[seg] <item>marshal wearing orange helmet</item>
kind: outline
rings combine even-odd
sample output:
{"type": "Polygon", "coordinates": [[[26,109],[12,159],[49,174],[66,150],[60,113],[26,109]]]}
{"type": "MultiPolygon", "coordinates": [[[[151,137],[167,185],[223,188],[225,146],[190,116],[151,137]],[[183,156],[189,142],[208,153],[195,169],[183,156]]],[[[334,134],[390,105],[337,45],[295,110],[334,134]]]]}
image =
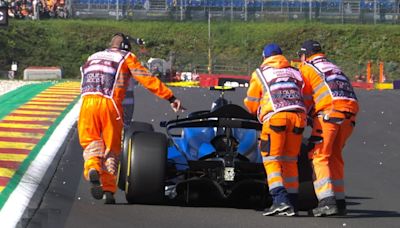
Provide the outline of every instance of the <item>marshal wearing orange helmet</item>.
{"type": "Polygon", "coordinates": [[[305,85],[304,91],[312,94],[312,97],[305,97],[306,104],[309,109],[313,118],[313,128],[309,142],[315,146],[310,154],[315,174],[314,188],[319,202],[318,207],[313,210],[314,216],[326,216],[338,214],[342,215],[346,214],[345,196],[344,189],[344,164],[342,156],[342,150],[347,140],[352,133],[355,123],[355,118],[359,108],[356,96],[350,81],[339,67],[329,61],[323,53],[320,43],[312,40],[308,40],[303,43],[299,54],[302,62],[299,69],[304,79],[305,85]]]}
{"type": "Polygon", "coordinates": [[[244,103],[250,113],[257,114],[258,119],[263,125],[261,135],[261,141],[260,145],[270,193],[273,199],[273,205],[262,214],[267,216],[274,215],[281,215],[292,216],[296,215],[297,198],[299,185],[298,178],[298,170],[297,161],[302,139],[302,135],[306,122],[306,109],[303,99],[303,80],[298,70],[291,67],[288,61],[282,54],[281,48],[276,44],[270,44],[264,47],[263,55],[264,59],[260,67],[252,74],[250,83],[244,103]]]}
{"type": "Polygon", "coordinates": [[[172,91],[163,84],[158,78],[154,76],[144,67],[143,67],[134,54],[130,52],[131,46],[128,36],[118,33],[113,36],[108,49],[92,54],[81,68],[82,81],[81,85],[82,103],[78,123],[78,129],[80,144],[84,149],[83,153],[84,161],[84,177],[91,182],[91,194],[96,199],[102,199],[105,194],[105,204],[114,204],[115,200],[113,195],[116,191],[116,178],[121,148],[121,139],[123,124],[123,108],[122,104],[130,78],[132,77],[153,93],[159,97],[169,101],[173,110],[176,112],[181,109],[181,102],[173,95],[172,91]]]}

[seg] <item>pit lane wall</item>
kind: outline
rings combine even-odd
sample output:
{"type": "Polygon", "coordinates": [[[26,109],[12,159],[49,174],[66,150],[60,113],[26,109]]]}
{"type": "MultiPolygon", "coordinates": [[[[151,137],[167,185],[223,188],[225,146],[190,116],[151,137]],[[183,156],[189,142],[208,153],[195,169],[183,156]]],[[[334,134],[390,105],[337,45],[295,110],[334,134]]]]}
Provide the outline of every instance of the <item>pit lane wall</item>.
{"type": "Polygon", "coordinates": [[[36,190],[40,187],[42,179],[66,138],[70,130],[75,123],[79,113],[80,82],[44,82],[25,86],[0,96],[0,106],[2,107],[0,113],[0,219],[2,228],[9,227],[15,227],[19,221],[36,190]]]}

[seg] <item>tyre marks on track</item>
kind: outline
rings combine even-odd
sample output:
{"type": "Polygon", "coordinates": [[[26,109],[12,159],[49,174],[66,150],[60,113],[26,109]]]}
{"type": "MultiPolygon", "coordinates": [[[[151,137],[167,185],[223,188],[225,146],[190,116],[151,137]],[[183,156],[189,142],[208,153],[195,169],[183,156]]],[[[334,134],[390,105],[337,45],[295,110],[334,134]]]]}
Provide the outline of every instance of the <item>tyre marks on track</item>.
{"type": "Polygon", "coordinates": [[[24,104],[4,117],[0,122],[0,194],[6,187],[20,166],[29,155],[30,153],[46,134],[47,130],[53,125],[57,118],[80,94],[80,82],[63,82],[50,87],[41,92],[24,104]]]}

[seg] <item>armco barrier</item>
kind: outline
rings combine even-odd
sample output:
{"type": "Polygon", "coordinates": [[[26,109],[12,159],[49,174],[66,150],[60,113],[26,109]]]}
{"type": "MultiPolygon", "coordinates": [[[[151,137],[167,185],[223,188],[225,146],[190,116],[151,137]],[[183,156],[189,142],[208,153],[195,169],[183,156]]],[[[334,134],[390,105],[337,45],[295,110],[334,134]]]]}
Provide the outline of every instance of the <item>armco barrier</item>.
{"type": "Polygon", "coordinates": [[[231,84],[236,83],[240,86],[245,86],[246,83],[247,85],[250,79],[250,76],[244,75],[234,75],[214,74],[199,74],[199,81],[200,87],[209,87],[227,84],[231,84]]]}
{"type": "Polygon", "coordinates": [[[383,90],[388,89],[390,90],[393,89],[394,85],[393,87],[393,83],[376,83],[375,85],[375,89],[383,90]]]}
{"type": "Polygon", "coordinates": [[[62,77],[62,69],[59,67],[31,67],[33,66],[26,68],[24,71],[24,75],[23,79],[26,80],[54,80],[61,79],[62,77]]]}
{"type": "Polygon", "coordinates": [[[374,89],[374,85],[373,83],[361,82],[352,82],[352,84],[354,88],[369,89],[374,89]]]}
{"type": "Polygon", "coordinates": [[[393,89],[400,89],[400,80],[395,80],[393,83],[393,89]]]}
{"type": "MultiPolygon", "coordinates": [[[[234,83],[238,84],[238,86],[243,87],[247,87],[251,76],[243,75],[236,75],[204,74],[199,74],[199,83],[200,87],[210,87],[220,85],[231,85],[234,83]]],[[[353,87],[356,88],[365,89],[369,90],[374,89],[384,90],[389,89],[400,89],[400,79],[391,83],[378,83],[356,82],[352,82],[353,87]]]]}

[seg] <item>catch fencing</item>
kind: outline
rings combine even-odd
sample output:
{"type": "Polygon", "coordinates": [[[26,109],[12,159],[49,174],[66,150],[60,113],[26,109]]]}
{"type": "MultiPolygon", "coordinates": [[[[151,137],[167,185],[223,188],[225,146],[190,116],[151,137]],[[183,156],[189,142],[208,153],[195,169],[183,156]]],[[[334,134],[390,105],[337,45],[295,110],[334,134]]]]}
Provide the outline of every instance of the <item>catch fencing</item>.
{"type": "Polygon", "coordinates": [[[209,13],[215,19],[235,21],[279,21],[304,20],[334,23],[388,23],[390,24],[399,23],[400,18],[399,13],[399,0],[286,0],[72,0],[68,2],[69,13],[72,17],[81,18],[110,18],[118,20],[123,19],[147,20],[148,19],[167,19],[180,21],[193,20],[207,20],[209,13]]]}
{"type": "MultiPolygon", "coordinates": [[[[343,23],[396,24],[400,22],[399,5],[400,0],[277,0],[148,0],[69,0],[68,4],[71,16],[77,18],[106,18],[116,20],[148,20],[205,21],[212,17],[213,21],[219,20],[232,21],[290,21],[299,20],[318,21],[330,23],[343,23]]],[[[182,53],[175,59],[178,64],[173,67],[179,72],[193,72],[204,73],[211,72],[215,74],[220,73],[242,75],[249,75],[261,63],[249,60],[246,64],[229,55],[229,59],[223,56],[213,56],[210,65],[210,59],[207,53],[182,53]]],[[[366,76],[367,61],[360,63],[331,59],[342,68],[350,78],[364,80],[366,76]]],[[[384,62],[384,72],[387,82],[400,77],[400,64],[396,62],[384,62]]],[[[371,74],[379,75],[377,68],[380,60],[372,60],[371,74]]]]}

